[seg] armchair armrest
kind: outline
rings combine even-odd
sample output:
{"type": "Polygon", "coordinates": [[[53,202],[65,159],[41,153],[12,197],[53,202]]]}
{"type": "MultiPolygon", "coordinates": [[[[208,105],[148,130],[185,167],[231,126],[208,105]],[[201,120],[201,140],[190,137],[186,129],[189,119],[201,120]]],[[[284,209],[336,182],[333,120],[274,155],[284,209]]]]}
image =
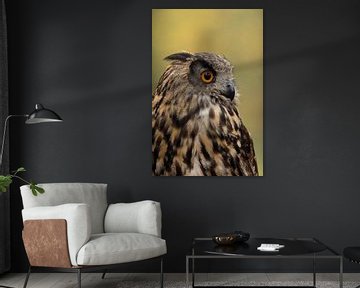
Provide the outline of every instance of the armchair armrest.
{"type": "MultiPolygon", "coordinates": [[[[22,210],[23,221],[32,220],[58,219],[62,219],[66,220],[66,228],[69,254],[72,266],[77,266],[76,257],[79,250],[89,239],[91,234],[91,225],[89,209],[88,205],[84,204],[73,204],[67,204],[55,206],[47,206],[28,208],[22,210]]],[[[33,241],[38,241],[42,238],[38,235],[33,241]]]]}
{"type": "Polygon", "coordinates": [[[140,233],[153,235],[161,238],[161,210],[160,203],[154,201],[146,200],[141,202],[110,204],[105,216],[104,228],[106,233],[119,233],[123,232],[132,233],[140,233]]]}

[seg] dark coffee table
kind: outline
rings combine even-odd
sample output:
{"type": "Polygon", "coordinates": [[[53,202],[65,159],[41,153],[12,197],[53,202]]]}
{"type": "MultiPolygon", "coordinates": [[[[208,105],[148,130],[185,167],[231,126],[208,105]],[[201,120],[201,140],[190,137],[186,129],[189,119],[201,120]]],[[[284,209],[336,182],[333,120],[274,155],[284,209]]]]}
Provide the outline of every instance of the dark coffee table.
{"type": "MultiPolygon", "coordinates": [[[[343,288],[343,260],[342,255],[338,254],[337,252],[315,238],[288,238],[284,239],[270,238],[250,238],[247,242],[243,243],[226,246],[220,246],[216,244],[209,238],[195,238],[192,245],[191,254],[186,256],[186,287],[189,287],[189,269],[191,265],[192,283],[191,287],[206,287],[195,285],[195,260],[206,259],[227,259],[231,258],[248,259],[312,259],[313,277],[313,285],[309,286],[292,286],[295,287],[316,287],[316,259],[334,259],[339,261],[339,287],[343,288]],[[280,249],[278,252],[265,252],[257,250],[261,243],[271,243],[284,245],[285,247],[280,249]]],[[[248,287],[246,286],[230,286],[232,287],[248,287]]],[[[228,286],[221,286],[224,287],[230,287],[228,286]]]]}

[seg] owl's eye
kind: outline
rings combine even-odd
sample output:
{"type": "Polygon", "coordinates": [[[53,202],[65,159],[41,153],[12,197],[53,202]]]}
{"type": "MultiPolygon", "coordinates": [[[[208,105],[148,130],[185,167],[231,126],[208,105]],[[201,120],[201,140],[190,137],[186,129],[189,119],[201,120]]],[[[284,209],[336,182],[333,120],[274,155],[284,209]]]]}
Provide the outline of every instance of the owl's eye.
{"type": "Polygon", "coordinates": [[[201,73],[200,77],[203,83],[204,82],[206,84],[211,84],[209,83],[213,82],[214,78],[214,74],[213,72],[209,70],[206,70],[201,73]]]}

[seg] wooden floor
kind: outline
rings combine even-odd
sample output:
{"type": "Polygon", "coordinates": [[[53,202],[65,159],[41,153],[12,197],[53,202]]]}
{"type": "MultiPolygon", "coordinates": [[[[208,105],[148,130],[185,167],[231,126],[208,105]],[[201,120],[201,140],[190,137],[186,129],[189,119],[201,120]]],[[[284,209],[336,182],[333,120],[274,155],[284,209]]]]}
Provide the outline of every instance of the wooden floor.
{"type": "MultiPolygon", "coordinates": [[[[132,287],[132,282],[137,287],[136,283],[154,283],[158,283],[159,278],[159,274],[151,274],[153,273],[141,274],[109,273],[103,281],[101,278],[101,273],[83,273],[82,278],[82,288],[104,287],[109,288],[128,287],[132,287]],[[127,283],[124,287],[121,283],[127,283]]],[[[312,281],[312,274],[302,273],[298,274],[288,273],[273,273],[269,274],[263,273],[249,273],[233,274],[223,273],[221,274],[214,273],[210,274],[198,274],[197,281],[226,281],[227,279],[236,280],[249,280],[261,283],[266,283],[269,281],[312,281]]],[[[76,273],[32,273],[27,288],[73,288],[77,287],[76,277],[76,273]]],[[[10,273],[0,276],[0,287],[3,285],[18,288],[22,288],[26,274],[14,274],[10,273]]],[[[165,288],[169,287],[185,287],[185,274],[165,274],[165,288]],[[177,285],[171,284],[176,282],[177,285]]],[[[360,273],[344,274],[344,284],[349,283],[345,287],[349,287],[349,284],[360,283],[360,273]]],[[[338,279],[338,274],[332,273],[320,273],[316,275],[318,281],[334,281],[335,284],[338,279]]]]}

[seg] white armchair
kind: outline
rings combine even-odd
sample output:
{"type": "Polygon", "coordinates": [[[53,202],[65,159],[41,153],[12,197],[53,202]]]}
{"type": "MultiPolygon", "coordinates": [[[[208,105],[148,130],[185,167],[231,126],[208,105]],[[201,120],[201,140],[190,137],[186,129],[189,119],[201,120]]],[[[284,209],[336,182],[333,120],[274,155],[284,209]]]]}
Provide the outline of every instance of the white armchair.
{"type": "Polygon", "coordinates": [[[29,270],[24,284],[25,288],[32,270],[42,267],[78,273],[78,287],[81,288],[81,271],[106,270],[118,264],[149,259],[159,257],[161,261],[161,287],[163,287],[163,280],[162,257],[167,252],[166,241],[161,238],[161,213],[160,204],[150,200],[126,204],[124,203],[107,205],[107,184],[79,183],[55,183],[38,185],[45,189],[45,194],[33,196],[28,185],[22,186],[21,191],[24,208],[22,212],[24,224],[23,237],[24,244],[30,264],[29,270]]]}

